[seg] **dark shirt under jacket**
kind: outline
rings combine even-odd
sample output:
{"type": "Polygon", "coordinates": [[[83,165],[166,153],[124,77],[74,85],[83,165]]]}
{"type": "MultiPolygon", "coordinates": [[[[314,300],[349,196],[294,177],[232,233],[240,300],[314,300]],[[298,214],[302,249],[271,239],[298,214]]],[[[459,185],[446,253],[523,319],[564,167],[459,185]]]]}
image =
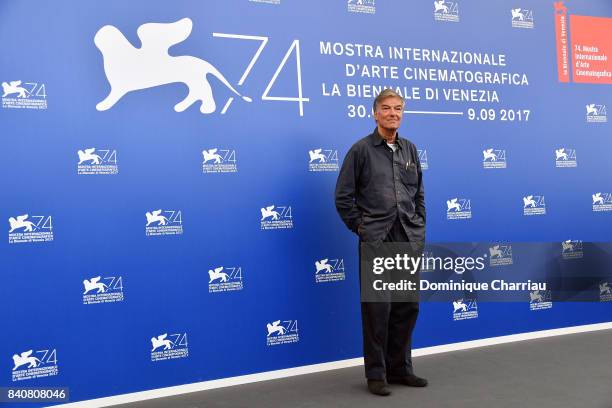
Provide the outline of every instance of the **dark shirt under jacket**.
{"type": "Polygon", "coordinates": [[[394,153],[375,128],[373,133],[363,138],[354,144],[345,157],[338,179],[335,192],[336,208],[344,222],[351,231],[358,233],[363,241],[376,241],[384,239],[398,216],[410,241],[425,241],[425,213],[424,191],[421,168],[416,147],[413,143],[397,135],[396,142],[398,148],[394,153]]]}

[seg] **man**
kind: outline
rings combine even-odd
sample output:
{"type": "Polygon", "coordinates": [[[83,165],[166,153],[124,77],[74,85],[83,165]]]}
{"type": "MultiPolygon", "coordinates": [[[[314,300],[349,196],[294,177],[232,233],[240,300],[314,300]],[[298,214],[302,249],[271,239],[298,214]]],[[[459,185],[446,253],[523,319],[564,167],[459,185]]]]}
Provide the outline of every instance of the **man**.
{"type": "MultiPolygon", "coordinates": [[[[336,208],[347,227],[358,235],[361,242],[404,242],[425,243],[425,206],[421,167],[415,145],[406,139],[400,138],[397,131],[400,126],[404,109],[404,99],[391,89],[385,89],[374,99],[373,110],[377,126],[373,133],[363,138],[353,145],[345,157],[338,179],[335,192],[336,208]]],[[[419,309],[419,302],[366,302],[362,299],[361,308],[364,348],[365,372],[369,391],[377,395],[390,395],[387,383],[397,383],[411,386],[424,387],[428,381],[413,374],[411,354],[411,340],[419,309]]]]}

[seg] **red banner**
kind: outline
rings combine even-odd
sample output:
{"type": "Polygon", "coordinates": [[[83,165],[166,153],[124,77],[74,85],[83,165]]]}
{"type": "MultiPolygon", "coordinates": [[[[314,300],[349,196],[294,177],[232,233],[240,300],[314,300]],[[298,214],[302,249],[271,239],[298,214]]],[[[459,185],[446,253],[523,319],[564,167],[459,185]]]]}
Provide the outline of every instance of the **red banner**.
{"type": "Polygon", "coordinates": [[[557,56],[558,76],[559,82],[569,82],[569,66],[568,33],[567,8],[564,6],[562,1],[554,3],[555,11],[556,43],[557,47],[557,56]]]}
{"type": "Polygon", "coordinates": [[[610,59],[612,56],[612,18],[570,15],[573,82],[579,83],[612,84],[612,63],[610,59]]]}

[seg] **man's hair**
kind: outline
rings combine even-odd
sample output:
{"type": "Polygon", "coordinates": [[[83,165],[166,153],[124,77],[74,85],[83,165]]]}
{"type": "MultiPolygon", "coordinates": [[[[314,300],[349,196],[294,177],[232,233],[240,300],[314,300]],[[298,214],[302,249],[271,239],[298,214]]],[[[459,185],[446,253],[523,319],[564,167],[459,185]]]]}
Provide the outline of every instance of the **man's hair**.
{"type": "Polygon", "coordinates": [[[373,105],[373,111],[376,112],[378,104],[384,99],[390,97],[396,97],[400,99],[403,107],[405,104],[404,98],[399,94],[392,89],[388,88],[384,89],[378,94],[374,100],[373,105]]]}

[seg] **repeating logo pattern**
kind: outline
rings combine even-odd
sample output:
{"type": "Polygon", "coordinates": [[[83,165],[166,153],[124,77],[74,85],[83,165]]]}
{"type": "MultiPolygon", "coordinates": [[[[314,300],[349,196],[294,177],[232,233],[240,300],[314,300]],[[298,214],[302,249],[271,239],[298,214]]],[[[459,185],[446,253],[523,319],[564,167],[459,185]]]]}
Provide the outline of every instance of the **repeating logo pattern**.
{"type": "Polygon", "coordinates": [[[546,215],[546,209],[545,200],[544,196],[536,195],[529,195],[523,197],[523,213],[525,216],[542,215],[546,215]]]}
{"type": "Polygon", "coordinates": [[[452,302],[453,310],[453,320],[456,321],[472,319],[478,318],[478,310],[477,303],[475,299],[462,298],[456,300],[452,302]]]}
{"type": "Polygon", "coordinates": [[[341,281],[345,280],[345,276],[344,259],[331,259],[325,258],[314,262],[315,270],[315,279],[316,283],[330,282],[337,281],[341,281]]]}
{"type": "Polygon", "coordinates": [[[489,148],[482,151],[483,155],[483,169],[504,169],[507,167],[506,160],[506,151],[502,149],[489,148]]]}
{"type": "Polygon", "coordinates": [[[209,279],[208,283],[209,289],[209,293],[213,293],[235,291],[243,290],[243,280],[242,267],[238,266],[220,266],[208,270],[208,275],[209,279]]]}
{"type": "Polygon", "coordinates": [[[551,294],[551,290],[536,290],[529,292],[529,297],[530,301],[529,306],[531,311],[543,310],[552,308],[551,294]]]}
{"type": "Polygon", "coordinates": [[[57,350],[54,348],[36,350],[32,349],[12,355],[13,364],[12,373],[12,381],[17,381],[54,376],[59,374],[57,350]]]}
{"type": "Polygon", "coordinates": [[[531,10],[520,8],[511,8],[511,14],[512,18],[511,19],[512,27],[516,28],[520,28],[533,29],[534,27],[534,19],[533,10],[531,10]]]}
{"type": "Polygon", "coordinates": [[[43,242],[48,242],[53,241],[53,230],[52,217],[44,215],[32,215],[25,214],[14,217],[10,217],[8,221],[10,226],[8,236],[9,240],[9,244],[43,242]]]}
{"type": "Polygon", "coordinates": [[[285,229],[289,229],[293,228],[293,219],[291,206],[282,206],[268,205],[270,206],[260,208],[261,216],[260,222],[262,230],[285,229]]]}
{"type": "Polygon", "coordinates": [[[452,198],[446,201],[447,209],[447,220],[464,219],[472,219],[471,204],[471,200],[463,198],[452,198]]]}
{"type": "Polygon", "coordinates": [[[607,112],[606,105],[588,104],[586,107],[586,121],[590,123],[603,123],[607,122],[607,112]]]}
{"type": "Polygon", "coordinates": [[[83,285],[84,289],[83,296],[83,304],[87,305],[92,304],[121,302],[124,300],[123,285],[123,278],[120,276],[116,277],[112,276],[102,278],[102,276],[98,276],[83,280],[83,285]]]}
{"type": "Polygon", "coordinates": [[[77,175],[109,175],[118,174],[119,171],[117,159],[117,152],[113,149],[105,149],[87,148],[82,150],[78,150],[77,153],[79,160],[77,164],[77,175]]]}
{"type": "Polygon", "coordinates": [[[317,148],[318,149],[309,150],[309,172],[335,172],[339,171],[339,163],[338,152],[337,150],[317,148]]]}
{"type": "Polygon", "coordinates": [[[577,163],[576,152],[574,149],[564,148],[555,149],[555,166],[558,168],[577,167],[577,163]]]}
{"type": "Polygon", "coordinates": [[[297,343],[299,340],[298,320],[277,320],[266,324],[267,332],[266,340],[267,342],[267,346],[272,346],[284,344],[297,343]]]}
{"type": "Polygon", "coordinates": [[[595,212],[612,211],[612,193],[604,193],[598,192],[592,195],[592,210],[595,212]]]}
{"type": "Polygon", "coordinates": [[[459,13],[459,7],[458,2],[442,0],[434,0],[434,18],[436,21],[449,22],[460,22],[459,13]]]}
{"type": "Polygon", "coordinates": [[[183,358],[187,358],[189,354],[188,345],[188,339],[186,331],[185,333],[177,333],[171,334],[165,333],[151,338],[151,362],[183,358]]]}
{"type": "Polygon", "coordinates": [[[14,81],[2,82],[3,93],[2,96],[2,107],[9,109],[22,109],[47,110],[47,100],[46,87],[44,83],[32,82],[24,82],[20,80],[12,80],[14,81]]]}
{"type": "Polygon", "coordinates": [[[498,266],[513,265],[513,259],[512,246],[510,245],[497,244],[489,247],[489,258],[490,266],[494,267],[498,266]]]}
{"type": "Polygon", "coordinates": [[[561,243],[561,252],[563,259],[574,259],[583,258],[583,242],[580,240],[566,240],[561,243]]]}
{"type": "Polygon", "coordinates": [[[163,210],[159,209],[148,212],[145,213],[146,220],[146,224],[145,228],[146,236],[178,235],[183,234],[182,217],[182,212],[179,210],[163,210]]]}
{"type": "Polygon", "coordinates": [[[225,149],[214,148],[210,149],[204,150],[202,152],[203,157],[202,168],[203,173],[235,173],[239,170],[237,168],[236,151],[231,149],[225,149]]]}

